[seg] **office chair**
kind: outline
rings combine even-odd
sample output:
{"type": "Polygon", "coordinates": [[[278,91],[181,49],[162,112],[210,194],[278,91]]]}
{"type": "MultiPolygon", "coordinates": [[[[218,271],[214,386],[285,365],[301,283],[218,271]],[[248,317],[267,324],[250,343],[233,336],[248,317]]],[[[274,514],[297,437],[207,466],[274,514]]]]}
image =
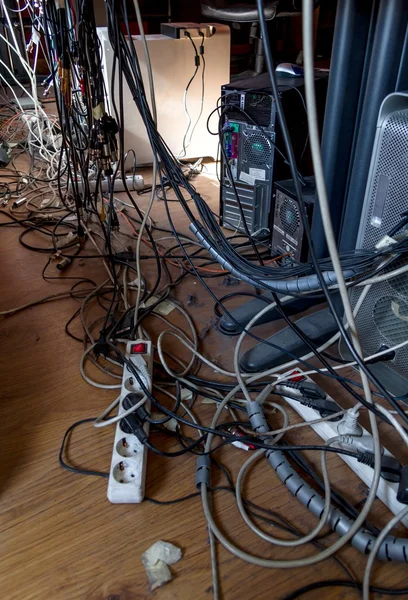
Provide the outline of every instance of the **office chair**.
{"type": "MultiPolygon", "coordinates": [[[[258,14],[256,2],[238,2],[227,0],[202,0],[201,5],[202,14],[216,21],[229,21],[235,23],[251,23],[250,34],[250,41],[255,43],[255,62],[254,69],[249,70],[239,75],[239,79],[258,75],[264,72],[264,53],[262,40],[259,27],[258,14]]],[[[266,0],[264,4],[264,9],[265,19],[269,21],[275,18],[292,16],[301,14],[301,0],[266,0]]]]}

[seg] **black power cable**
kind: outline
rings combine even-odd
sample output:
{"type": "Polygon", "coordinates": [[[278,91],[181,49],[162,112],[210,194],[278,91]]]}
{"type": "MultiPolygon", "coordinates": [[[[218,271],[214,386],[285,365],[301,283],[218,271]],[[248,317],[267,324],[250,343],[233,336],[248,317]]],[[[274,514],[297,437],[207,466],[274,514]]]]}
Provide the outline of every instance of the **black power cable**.
{"type": "MultiPolygon", "coordinates": [[[[281,127],[282,133],[287,151],[295,188],[296,196],[299,204],[301,217],[308,243],[310,256],[311,256],[314,268],[319,280],[321,287],[324,292],[331,311],[338,327],[353,357],[356,361],[360,368],[385,397],[391,405],[398,413],[407,425],[408,423],[408,417],[398,403],[384,387],[366,365],[357,352],[349,338],[341,318],[334,304],[332,295],[324,279],[314,248],[311,231],[306,212],[305,204],[303,200],[301,188],[297,173],[295,158],[278,90],[274,66],[272,58],[266,22],[264,15],[264,4],[263,0],[257,0],[257,5],[265,52],[266,61],[281,127]]],[[[371,410],[372,406],[363,399],[363,404],[371,410]]]]}

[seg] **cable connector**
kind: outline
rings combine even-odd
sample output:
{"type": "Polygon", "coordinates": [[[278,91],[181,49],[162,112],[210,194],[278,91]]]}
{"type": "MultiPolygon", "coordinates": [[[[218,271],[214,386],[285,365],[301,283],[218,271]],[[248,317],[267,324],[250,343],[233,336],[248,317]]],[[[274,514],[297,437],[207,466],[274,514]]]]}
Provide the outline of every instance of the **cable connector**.
{"type": "MultiPolygon", "coordinates": [[[[372,436],[370,435],[355,436],[349,435],[340,435],[338,442],[341,446],[350,446],[354,448],[363,453],[368,452],[372,453],[374,450],[374,445],[372,436]]],[[[384,453],[384,448],[381,446],[381,452],[384,453]]]]}
{"type": "Polygon", "coordinates": [[[104,335],[102,333],[99,338],[96,342],[94,346],[93,351],[94,355],[97,357],[101,355],[103,356],[107,356],[109,354],[110,348],[105,339],[104,335]]]}
{"type": "Polygon", "coordinates": [[[57,264],[56,267],[59,271],[63,271],[64,270],[72,263],[72,259],[66,256],[60,259],[57,264]]]}
{"type": "Polygon", "coordinates": [[[333,401],[325,399],[317,398],[319,399],[307,399],[299,398],[299,402],[303,405],[314,409],[318,411],[322,418],[334,414],[340,410],[341,410],[339,406],[333,401]]]}
{"type": "Polygon", "coordinates": [[[287,387],[298,390],[305,398],[310,399],[323,399],[327,397],[327,395],[323,389],[319,386],[313,382],[305,380],[301,381],[293,381],[289,380],[282,383],[285,387],[287,387]]]}
{"type": "Polygon", "coordinates": [[[403,466],[400,473],[400,478],[399,485],[397,493],[397,500],[404,504],[408,504],[408,466],[403,466]]]}
{"type": "MultiPolygon", "coordinates": [[[[143,426],[144,425],[145,417],[148,413],[143,405],[133,412],[122,418],[119,424],[124,432],[135,435],[142,444],[145,444],[148,438],[143,426]]],[[[123,399],[123,409],[128,410],[137,404],[141,400],[141,396],[134,393],[130,393],[123,399]]]]}
{"type": "Polygon", "coordinates": [[[347,411],[347,412],[338,423],[337,428],[338,433],[343,436],[348,435],[359,437],[361,437],[363,433],[362,427],[358,424],[359,412],[352,408],[347,411]]]}
{"type": "Polygon", "coordinates": [[[298,398],[293,398],[302,404],[318,411],[321,416],[325,417],[340,411],[341,410],[340,406],[332,400],[327,399],[327,394],[321,387],[314,383],[314,382],[302,379],[301,381],[291,380],[285,381],[278,385],[278,389],[283,386],[292,389],[296,390],[302,395],[298,398]]]}
{"type": "MultiPolygon", "coordinates": [[[[387,481],[392,482],[397,482],[402,480],[404,470],[408,467],[402,467],[401,463],[394,457],[384,453],[381,457],[381,477],[387,481]]],[[[362,452],[357,460],[361,463],[374,469],[375,458],[373,452],[362,452]]],[[[398,491],[404,487],[407,490],[406,501],[400,500],[397,494],[397,500],[404,503],[408,503],[408,471],[404,476],[404,480],[398,491]]],[[[401,491],[401,495],[405,497],[405,493],[401,491]]]]}

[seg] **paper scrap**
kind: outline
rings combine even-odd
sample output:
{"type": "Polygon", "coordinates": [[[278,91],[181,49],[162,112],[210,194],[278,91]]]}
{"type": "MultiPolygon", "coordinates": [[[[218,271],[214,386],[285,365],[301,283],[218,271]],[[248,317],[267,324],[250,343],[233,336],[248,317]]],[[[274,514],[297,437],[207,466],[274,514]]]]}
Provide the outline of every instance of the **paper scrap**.
{"type": "Polygon", "coordinates": [[[170,543],[159,540],[152,545],[148,550],[143,553],[141,559],[147,573],[150,585],[152,591],[170,581],[171,581],[172,577],[170,570],[168,566],[176,563],[182,558],[182,552],[180,548],[170,543]]]}

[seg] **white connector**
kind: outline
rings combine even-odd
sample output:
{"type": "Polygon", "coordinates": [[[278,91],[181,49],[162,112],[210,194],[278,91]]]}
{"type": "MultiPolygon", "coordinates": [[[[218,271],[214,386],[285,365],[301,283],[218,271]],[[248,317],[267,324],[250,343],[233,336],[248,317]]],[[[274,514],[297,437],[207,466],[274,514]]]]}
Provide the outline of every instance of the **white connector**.
{"type": "Polygon", "coordinates": [[[362,427],[358,423],[359,412],[353,409],[349,409],[343,417],[337,424],[337,430],[340,436],[341,435],[362,436],[363,432],[362,427]]]}
{"type": "MultiPolygon", "coordinates": [[[[398,502],[396,496],[398,489],[398,483],[387,480],[381,477],[379,483],[377,493],[377,497],[395,514],[399,513],[404,507],[403,503],[398,502]]],[[[279,386],[279,390],[286,402],[307,422],[319,419],[320,415],[318,411],[302,404],[298,401],[284,395],[285,391],[292,396],[293,394],[293,389],[285,385],[284,381],[279,386]]],[[[355,458],[341,454],[339,456],[357,475],[369,488],[371,486],[373,477],[373,469],[369,466],[359,462],[355,458]]],[[[338,436],[338,422],[332,421],[319,422],[309,426],[325,441],[338,436]]],[[[362,436],[353,438],[353,444],[355,447],[359,440],[373,437],[368,431],[362,428],[362,436]]],[[[297,378],[302,374],[299,369],[294,369],[282,374],[282,379],[288,378],[292,374],[297,378]]],[[[393,456],[385,447],[382,456],[393,456]]],[[[408,528],[408,516],[400,521],[408,528]]],[[[312,381],[309,377],[304,376],[304,380],[312,381]]],[[[327,394],[327,400],[335,401],[327,394]]]]}
{"type": "MultiPolygon", "coordinates": [[[[374,453],[374,446],[373,439],[371,435],[363,435],[359,436],[347,435],[341,435],[339,438],[338,443],[341,447],[352,448],[357,450],[362,453],[367,452],[374,453]]],[[[384,450],[381,446],[382,454],[384,450]]]]}
{"type": "MultiPolygon", "coordinates": [[[[108,486],[107,496],[111,503],[141,503],[144,497],[147,451],[145,447],[136,436],[123,430],[120,421],[117,421],[108,486]]],[[[126,349],[126,356],[136,369],[146,388],[151,392],[152,386],[152,361],[153,357],[151,343],[145,340],[137,340],[128,343],[126,349]]],[[[131,392],[143,396],[143,392],[136,378],[127,365],[124,365],[121,393],[119,404],[118,414],[124,413],[123,401],[131,392]]],[[[143,407],[150,413],[150,402],[147,400],[143,407]]],[[[149,426],[146,422],[143,428],[148,435],[149,426]]]]}

